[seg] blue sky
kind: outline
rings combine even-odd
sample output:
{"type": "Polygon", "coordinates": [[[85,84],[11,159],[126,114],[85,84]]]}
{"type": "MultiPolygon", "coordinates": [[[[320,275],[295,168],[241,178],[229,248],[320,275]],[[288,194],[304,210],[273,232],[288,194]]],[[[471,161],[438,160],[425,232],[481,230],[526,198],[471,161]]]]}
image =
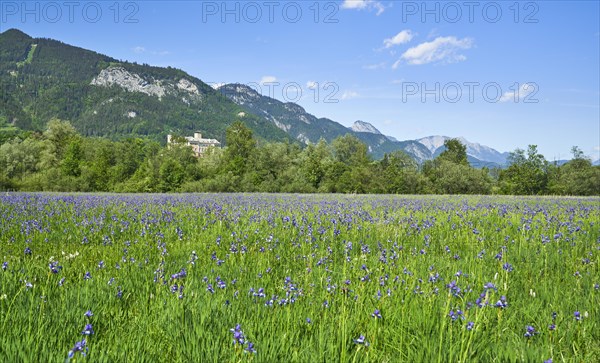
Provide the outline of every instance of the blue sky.
{"type": "Polygon", "coordinates": [[[598,1],[493,2],[489,1],[441,2],[356,0],[336,1],[227,1],[151,1],[41,2],[1,1],[0,31],[15,27],[33,36],[52,38],[128,61],[180,68],[210,84],[239,82],[249,84],[278,99],[295,101],[317,116],[330,118],[347,126],[360,119],[371,123],[384,133],[402,140],[434,135],[461,136],[506,152],[535,143],[548,160],[568,158],[571,146],[578,145],[593,159],[600,158],[600,6],[598,1]]]}

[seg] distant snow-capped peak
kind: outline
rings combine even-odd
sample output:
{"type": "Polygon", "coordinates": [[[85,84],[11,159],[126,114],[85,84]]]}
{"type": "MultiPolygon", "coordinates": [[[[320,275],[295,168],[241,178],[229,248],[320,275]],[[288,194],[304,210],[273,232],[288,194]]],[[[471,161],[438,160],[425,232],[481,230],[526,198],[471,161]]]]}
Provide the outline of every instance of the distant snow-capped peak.
{"type": "Polygon", "coordinates": [[[418,142],[422,144],[427,148],[429,149],[432,154],[438,149],[444,145],[445,141],[446,141],[452,138],[445,136],[435,135],[437,136],[430,136],[426,137],[416,140],[418,142]]]}
{"type": "MultiPolygon", "coordinates": [[[[498,151],[490,147],[476,143],[470,142],[463,137],[458,137],[457,139],[466,146],[468,155],[475,158],[483,161],[487,161],[502,164],[506,163],[507,154],[498,152],[498,151]]],[[[436,135],[422,138],[416,141],[422,144],[430,150],[432,154],[435,154],[438,149],[444,146],[444,142],[451,139],[452,137],[436,135]]]]}
{"type": "Polygon", "coordinates": [[[350,128],[355,132],[363,132],[368,133],[377,134],[381,135],[381,132],[371,124],[370,123],[359,120],[354,122],[352,126],[350,128]]]}

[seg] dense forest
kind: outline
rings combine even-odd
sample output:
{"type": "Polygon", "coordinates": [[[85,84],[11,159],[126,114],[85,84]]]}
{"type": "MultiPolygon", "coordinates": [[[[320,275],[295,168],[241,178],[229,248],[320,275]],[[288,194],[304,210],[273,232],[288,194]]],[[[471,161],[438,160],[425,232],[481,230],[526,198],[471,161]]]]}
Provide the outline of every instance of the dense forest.
{"type": "MultiPolygon", "coordinates": [[[[242,109],[205,83],[181,70],[170,67],[159,67],[122,61],[91,51],[46,38],[33,38],[18,30],[12,29],[0,34],[0,144],[16,136],[23,130],[43,132],[49,119],[56,118],[69,120],[83,137],[105,137],[115,141],[129,136],[163,142],[169,132],[192,132],[201,125],[206,136],[223,139],[226,127],[236,121],[242,109]],[[184,79],[194,84],[199,91],[196,95],[173,88],[161,98],[138,92],[129,92],[118,86],[95,86],[90,83],[102,71],[112,66],[124,69],[150,82],[159,82],[166,87],[184,79]],[[134,118],[128,115],[134,111],[134,118]]],[[[257,138],[272,141],[283,141],[289,139],[288,135],[266,119],[249,114],[242,119],[254,132],[257,138]]]]}
{"type": "Polygon", "coordinates": [[[329,143],[323,140],[302,148],[298,143],[257,141],[250,129],[238,121],[227,128],[224,149],[212,149],[201,158],[195,158],[191,148],[182,143],[163,146],[151,139],[133,138],[117,141],[101,138],[81,136],[69,122],[53,118],[43,132],[30,131],[21,133],[0,145],[0,190],[82,192],[247,192],[342,193],[437,194],[600,195],[600,167],[592,165],[577,146],[572,148],[573,159],[561,166],[550,163],[530,144],[527,150],[517,149],[509,155],[510,165],[505,169],[475,169],[468,163],[465,145],[455,139],[445,141],[446,150],[436,158],[419,165],[405,153],[398,151],[387,154],[380,160],[372,160],[365,144],[350,134],[338,138],[329,143]]]}

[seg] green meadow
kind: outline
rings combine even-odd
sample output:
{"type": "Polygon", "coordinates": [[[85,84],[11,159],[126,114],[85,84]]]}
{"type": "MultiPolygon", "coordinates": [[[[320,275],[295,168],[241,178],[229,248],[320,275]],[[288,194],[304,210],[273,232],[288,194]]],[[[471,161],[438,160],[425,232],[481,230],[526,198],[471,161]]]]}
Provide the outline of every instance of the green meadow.
{"type": "Polygon", "coordinates": [[[185,195],[14,194],[0,196],[0,361],[201,362],[515,362],[600,362],[600,207],[599,198],[532,198],[498,197],[195,194],[185,195]]]}

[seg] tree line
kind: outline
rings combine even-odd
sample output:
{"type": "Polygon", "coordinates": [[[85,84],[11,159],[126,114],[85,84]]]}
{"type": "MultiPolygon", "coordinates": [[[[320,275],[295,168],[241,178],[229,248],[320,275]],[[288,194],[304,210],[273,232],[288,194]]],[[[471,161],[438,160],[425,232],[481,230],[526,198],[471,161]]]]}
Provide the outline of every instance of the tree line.
{"type": "Polygon", "coordinates": [[[328,143],[323,140],[305,147],[291,142],[258,143],[252,131],[239,121],[226,129],[225,149],[210,149],[203,157],[197,159],[183,141],[165,146],[149,139],[131,138],[118,141],[81,136],[69,122],[53,119],[48,123],[45,132],[26,132],[0,144],[0,190],[80,192],[242,192],[431,194],[590,195],[600,195],[600,167],[592,164],[576,146],[572,148],[573,159],[561,166],[548,162],[532,144],[526,150],[518,149],[510,153],[508,167],[504,169],[474,169],[467,160],[466,146],[456,139],[445,141],[445,151],[435,158],[420,165],[404,152],[398,151],[386,154],[381,160],[373,160],[369,154],[367,146],[354,136],[347,134],[328,143]]]}

